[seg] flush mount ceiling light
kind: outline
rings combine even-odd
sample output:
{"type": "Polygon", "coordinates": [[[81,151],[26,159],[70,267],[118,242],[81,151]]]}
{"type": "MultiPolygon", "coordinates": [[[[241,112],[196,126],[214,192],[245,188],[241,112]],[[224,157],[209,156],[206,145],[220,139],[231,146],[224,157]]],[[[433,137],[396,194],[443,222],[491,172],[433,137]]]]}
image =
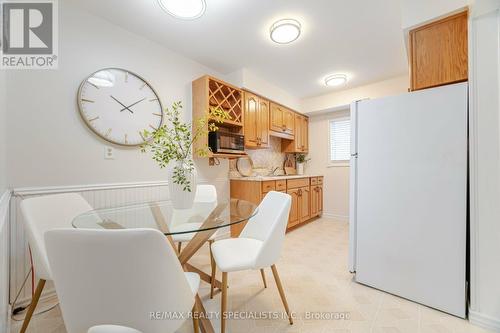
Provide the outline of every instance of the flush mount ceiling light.
{"type": "Polygon", "coordinates": [[[345,84],[347,81],[347,76],[344,74],[332,74],[334,75],[330,75],[325,78],[325,85],[328,86],[339,86],[345,84]]]}
{"type": "Polygon", "coordinates": [[[177,18],[189,20],[190,19],[195,19],[201,17],[204,13],[206,9],[206,4],[205,0],[158,0],[161,7],[164,10],[169,14],[177,18]]]}
{"type": "Polygon", "coordinates": [[[277,21],[271,26],[270,31],[270,38],[275,42],[281,44],[287,44],[292,42],[296,40],[300,36],[301,30],[301,24],[297,20],[291,19],[283,19],[278,21],[277,21]]]}

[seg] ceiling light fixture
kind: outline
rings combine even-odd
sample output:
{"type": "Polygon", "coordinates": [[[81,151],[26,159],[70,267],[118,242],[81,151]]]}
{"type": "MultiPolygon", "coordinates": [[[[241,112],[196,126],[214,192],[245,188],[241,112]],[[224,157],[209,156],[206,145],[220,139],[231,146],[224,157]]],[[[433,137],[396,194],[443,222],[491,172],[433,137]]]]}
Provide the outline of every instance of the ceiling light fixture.
{"type": "Polygon", "coordinates": [[[301,30],[301,24],[297,20],[291,19],[283,19],[278,21],[277,21],[271,26],[270,31],[270,38],[275,42],[281,44],[287,44],[292,42],[296,40],[300,36],[301,30]]]}
{"type": "Polygon", "coordinates": [[[325,78],[325,85],[328,86],[339,86],[345,84],[347,81],[347,76],[344,74],[332,74],[334,75],[330,75],[325,78]]]}
{"type": "Polygon", "coordinates": [[[158,0],[161,7],[164,10],[169,14],[177,18],[189,20],[190,19],[195,19],[201,17],[204,13],[206,9],[206,4],[205,0],[158,0]]]}

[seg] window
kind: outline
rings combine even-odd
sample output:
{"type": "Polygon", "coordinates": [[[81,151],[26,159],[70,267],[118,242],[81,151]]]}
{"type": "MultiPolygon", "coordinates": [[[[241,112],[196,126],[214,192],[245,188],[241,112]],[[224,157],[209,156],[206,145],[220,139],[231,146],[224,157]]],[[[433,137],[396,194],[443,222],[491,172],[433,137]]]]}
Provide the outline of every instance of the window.
{"type": "Polygon", "coordinates": [[[330,164],[335,165],[349,165],[347,163],[350,159],[350,118],[338,118],[330,120],[329,125],[329,133],[330,131],[329,140],[330,164]]]}

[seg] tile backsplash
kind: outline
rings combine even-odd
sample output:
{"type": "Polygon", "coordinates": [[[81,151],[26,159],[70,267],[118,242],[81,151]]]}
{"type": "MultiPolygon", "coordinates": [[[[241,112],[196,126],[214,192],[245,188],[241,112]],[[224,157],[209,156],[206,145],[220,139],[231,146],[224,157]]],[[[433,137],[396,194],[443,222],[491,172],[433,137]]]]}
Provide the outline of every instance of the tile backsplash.
{"type": "Polygon", "coordinates": [[[270,136],[270,147],[266,149],[246,149],[246,152],[252,160],[255,168],[266,168],[271,170],[277,167],[283,168],[283,164],[285,159],[285,153],[281,153],[281,139],[276,137],[270,136]]]}

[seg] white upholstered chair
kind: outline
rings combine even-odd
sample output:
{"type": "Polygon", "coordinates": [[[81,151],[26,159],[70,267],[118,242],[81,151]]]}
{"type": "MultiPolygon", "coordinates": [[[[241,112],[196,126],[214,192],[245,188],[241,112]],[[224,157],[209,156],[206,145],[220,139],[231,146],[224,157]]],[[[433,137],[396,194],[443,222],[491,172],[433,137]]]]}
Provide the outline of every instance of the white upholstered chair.
{"type": "MultiPolygon", "coordinates": [[[[202,223],[216,207],[218,202],[217,197],[217,191],[214,185],[201,184],[203,185],[197,185],[192,211],[194,210],[199,213],[200,222],[194,222],[184,221],[179,215],[183,213],[181,211],[177,212],[177,216],[172,219],[172,223],[169,227],[171,232],[186,230],[195,230],[200,227],[201,227],[202,223]]],[[[176,234],[172,235],[173,242],[178,243],[178,252],[181,252],[182,244],[184,242],[188,242],[193,238],[196,233],[187,233],[183,234],[176,234]]],[[[215,273],[215,263],[210,249],[210,255],[212,275],[215,273]]],[[[217,235],[216,231],[210,238],[208,242],[210,247],[217,235]]],[[[214,290],[212,287],[210,297],[213,298],[214,290]]],[[[211,281],[215,283],[215,280],[211,281]]]]}
{"type": "Polygon", "coordinates": [[[275,264],[279,258],[283,243],[291,205],[291,196],[285,193],[272,191],[267,194],[259,205],[257,214],[249,220],[238,238],[233,238],[216,241],[211,245],[213,256],[217,266],[222,272],[221,328],[221,332],[225,333],[225,316],[227,300],[227,281],[229,272],[245,270],[261,270],[265,285],[264,273],[263,269],[270,266],[272,270],[282,301],[289,319],[290,324],[294,324],[289,309],[281,282],[275,264]]]}
{"type": "MultiPolygon", "coordinates": [[[[193,309],[200,279],[196,273],[185,273],[174,251],[160,231],[152,229],[128,229],[122,230],[61,229],[45,232],[45,239],[48,257],[66,328],[68,333],[83,333],[93,326],[110,324],[128,327],[147,333],[164,333],[173,332],[181,326],[193,309]],[[167,314],[174,314],[169,319],[167,314]]],[[[199,325],[193,320],[196,332],[199,325]]]]}
{"type": "Polygon", "coordinates": [[[48,262],[45,246],[43,239],[43,234],[48,230],[56,228],[70,228],[72,220],[77,216],[82,213],[92,210],[92,208],[84,198],[77,194],[72,193],[68,194],[60,194],[30,198],[23,200],[20,205],[22,214],[24,218],[26,232],[33,259],[34,273],[39,280],[32,300],[25,318],[20,332],[25,333],[47,280],[52,280],[51,271],[48,262]]]}
{"type": "Polygon", "coordinates": [[[99,326],[94,326],[89,329],[87,333],[143,333],[135,329],[127,327],[114,325],[97,325],[99,326]]]}
{"type": "MultiPolygon", "coordinates": [[[[195,230],[197,226],[201,226],[203,222],[217,205],[217,192],[215,186],[211,185],[198,185],[197,187],[192,209],[188,210],[187,209],[188,215],[191,219],[194,211],[198,213],[198,219],[192,221],[182,217],[183,210],[178,210],[174,211],[172,221],[168,226],[171,232],[187,230],[195,230]]],[[[187,233],[183,234],[176,234],[172,235],[173,241],[179,243],[190,241],[194,237],[195,233],[187,233]]]]}

